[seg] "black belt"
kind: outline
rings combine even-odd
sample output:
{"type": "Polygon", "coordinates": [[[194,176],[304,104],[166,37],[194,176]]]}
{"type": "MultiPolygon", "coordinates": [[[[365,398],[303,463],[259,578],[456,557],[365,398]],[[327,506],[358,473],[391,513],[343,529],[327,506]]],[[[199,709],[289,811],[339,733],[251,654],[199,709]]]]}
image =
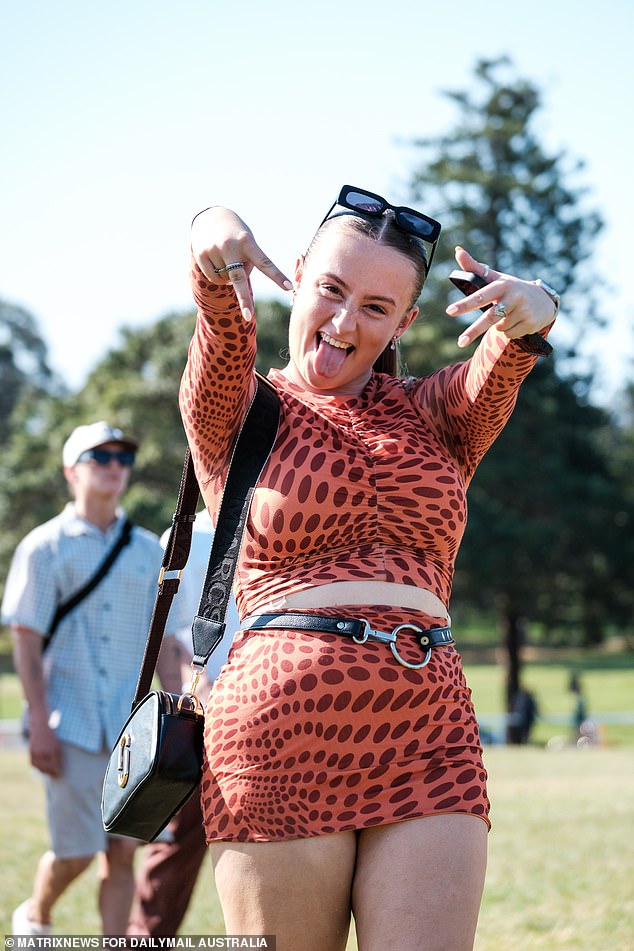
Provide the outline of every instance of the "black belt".
{"type": "Polygon", "coordinates": [[[440,627],[425,629],[409,623],[400,624],[389,633],[372,629],[368,621],[362,618],[324,617],[306,613],[270,613],[272,614],[251,615],[241,622],[241,630],[295,629],[338,634],[351,637],[356,643],[362,644],[369,640],[388,644],[396,660],[402,665],[410,669],[418,669],[424,667],[429,661],[433,647],[454,644],[450,627],[440,627]],[[405,661],[400,655],[397,648],[397,635],[402,631],[412,631],[416,636],[421,646],[427,652],[422,663],[414,664],[405,661]]]}

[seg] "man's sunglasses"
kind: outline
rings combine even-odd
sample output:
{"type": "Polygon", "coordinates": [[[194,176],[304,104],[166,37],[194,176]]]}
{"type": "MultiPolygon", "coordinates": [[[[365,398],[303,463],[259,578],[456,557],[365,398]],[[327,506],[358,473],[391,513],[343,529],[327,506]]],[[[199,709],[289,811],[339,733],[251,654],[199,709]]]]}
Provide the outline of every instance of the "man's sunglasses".
{"type": "Polygon", "coordinates": [[[388,209],[393,210],[395,224],[403,231],[417,238],[430,245],[430,249],[427,270],[430,267],[441,230],[441,223],[411,208],[404,206],[393,206],[379,195],[353,186],[345,185],[341,190],[337,200],[331,207],[321,223],[320,227],[330,218],[346,212],[335,211],[338,207],[348,209],[363,217],[378,218],[388,209]]]}
{"type": "Polygon", "coordinates": [[[84,463],[92,461],[101,466],[106,466],[113,460],[123,467],[132,467],[135,461],[136,453],[132,450],[113,451],[101,448],[94,448],[84,451],[78,458],[76,463],[84,463]]]}

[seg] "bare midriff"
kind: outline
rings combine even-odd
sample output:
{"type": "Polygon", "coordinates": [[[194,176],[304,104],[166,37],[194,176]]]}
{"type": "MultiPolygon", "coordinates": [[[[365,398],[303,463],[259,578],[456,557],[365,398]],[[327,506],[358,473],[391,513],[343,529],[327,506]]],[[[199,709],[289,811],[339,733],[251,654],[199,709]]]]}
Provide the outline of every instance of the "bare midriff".
{"type": "Polygon", "coordinates": [[[440,599],[429,590],[392,582],[374,581],[343,581],[308,587],[301,591],[291,593],[258,609],[258,613],[272,613],[278,611],[308,611],[328,607],[334,607],[352,604],[386,605],[414,610],[434,618],[443,618],[450,623],[447,609],[440,599]]]}

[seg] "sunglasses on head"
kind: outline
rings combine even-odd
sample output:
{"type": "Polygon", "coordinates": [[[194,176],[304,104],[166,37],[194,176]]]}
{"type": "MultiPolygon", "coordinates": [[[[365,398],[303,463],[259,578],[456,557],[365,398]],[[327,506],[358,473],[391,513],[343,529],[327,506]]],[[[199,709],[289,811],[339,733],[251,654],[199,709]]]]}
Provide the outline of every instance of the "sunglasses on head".
{"type": "Polygon", "coordinates": [[[377,194],[353,186],[345,185],[341,190],[337,200],[331,207],[321,223],[320,228],[327,219],[346,213],[334,209],[341,208],[349,209],[362,217],[371,218],[380,218],[386,210],[390,209],[394,214],[394,219],[396,226],[406,233],[415,237],[430,245],[430,249],[427,270],[430,267],[441,230],[441,223],[411,208],[404,206],[394,206],[377,194]]]}
{"type": "Polygon", "coordinates": [[[101,448],[95,448],[84,451],[78,458],[76,463],[84,463],[92,461],[101,466],[106,466],[113,460],[123,467],[130,467],[135,463],[136,453],[132,450],[128,450],[114,451],[101,448]]]}

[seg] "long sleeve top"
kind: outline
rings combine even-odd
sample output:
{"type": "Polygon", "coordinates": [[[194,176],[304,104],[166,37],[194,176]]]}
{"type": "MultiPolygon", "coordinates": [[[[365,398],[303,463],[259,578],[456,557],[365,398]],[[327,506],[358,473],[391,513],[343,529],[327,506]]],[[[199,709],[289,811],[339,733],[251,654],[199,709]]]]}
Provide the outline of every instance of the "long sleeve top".
{"type": "MultiPolygon", "coordinates": [[[[254,496],[234,584],[240,616],[291,593],[333,581],[381,580],[429,589],[447,606],[450,597],[455,560],[467,519],[466,491],[476,467],[511,415],[520,385],[537,359],[492,327],[470,358],[421,378],[398,379],[374,372],[362,393],[355,398],[308,392],[274,369],[268,374],[281,399],[281,420],[277,439],[254,496]]],[[[244,322],[231,287],[212,286],[193,262],[192,285],[198,309],[197,324],[181,386],[181,410],[203,496],[214,519],[235,436],[253,393],[256,346],[255,321],[244,322]]]]}

